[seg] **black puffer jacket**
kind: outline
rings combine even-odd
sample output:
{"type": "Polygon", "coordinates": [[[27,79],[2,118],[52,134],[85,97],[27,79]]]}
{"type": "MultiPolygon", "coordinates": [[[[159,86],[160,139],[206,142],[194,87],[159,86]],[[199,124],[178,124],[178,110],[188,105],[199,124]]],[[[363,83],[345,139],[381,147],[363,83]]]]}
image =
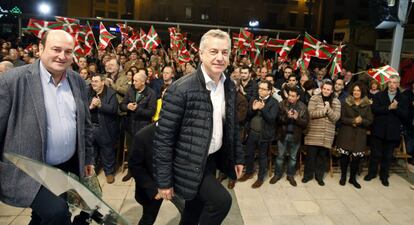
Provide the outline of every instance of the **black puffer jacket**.
{"type": "MultiPolygon", "coordinates": [[[[210,93],[206,88],[204,79],[200,66],[197,71],[176,81],[170,86],[165,95],[163,101],[163,105],[157,127],[154,142],[154,175],[158,188],[164,189],[174,187],[174,192],[186,200],[193,199],[198,191],[198,187],[202,179],[204,171],[213,129],[213,108],[210,97],[210,93]]],[[[223,126],[223,141],[222,148],[218,153],[221,160],[218,162],[237,164],[244,164],[244,154],[241,147],[236,111],[236,98],[237,94],[234,83],[227,77],[224,84],[226,105],[226,115],[225,122],[223,126]]]]}

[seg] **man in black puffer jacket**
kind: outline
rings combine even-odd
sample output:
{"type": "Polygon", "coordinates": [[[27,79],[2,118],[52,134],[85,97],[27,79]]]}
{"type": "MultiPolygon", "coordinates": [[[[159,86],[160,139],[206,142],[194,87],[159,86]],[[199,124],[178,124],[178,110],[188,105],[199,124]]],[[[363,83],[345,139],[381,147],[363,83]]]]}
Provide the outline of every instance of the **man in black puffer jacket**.
{"type": "Polygon", "coordinates": [[[222,169],[229,168],[228,164],[234,165],[237,177],[241,175],[243,169],[244,157],[240,141],[236,110],[236,98],[237,94],[235,86],[231,79],[223,74],[229,62],[230,48],[230,39],[227,33],[220,30],[211,30],[202,36],[200,44],[200,58],[202,63],[195,72],[174,82],[167,91],[163,100],[163,105],[155,135],[154,146],[154,175],[160,196],[164,199],[170,200],[175,193],[186,200],[185,207],[180,223],[185,225],[198,224],[221,224],[230,209],[231,203],[231,196],[227,191],[215,178],[214,173],[216,168],[222,169]]]}

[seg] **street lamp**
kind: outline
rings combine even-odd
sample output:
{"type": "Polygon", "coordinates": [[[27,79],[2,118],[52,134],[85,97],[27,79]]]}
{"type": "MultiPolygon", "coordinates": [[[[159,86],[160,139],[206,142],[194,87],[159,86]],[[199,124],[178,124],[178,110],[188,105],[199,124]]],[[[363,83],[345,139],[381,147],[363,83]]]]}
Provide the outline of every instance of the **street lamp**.
{"type": "Polygon", "coordinates": [[[307,26],[308,32],[311,32],[312,26],[312,12],[313,4],[313,0],[305,0],[305,4],[308,9],[308,20],[306,20],[307,22],[307,26]]]}
{"type": "Polygon", "coordinates": [[[41,14],[48,15],[51,11],[51,7],[48,3],[42,2],[44,3],[40,3],[38,7],[38,9],[41,14]]]}

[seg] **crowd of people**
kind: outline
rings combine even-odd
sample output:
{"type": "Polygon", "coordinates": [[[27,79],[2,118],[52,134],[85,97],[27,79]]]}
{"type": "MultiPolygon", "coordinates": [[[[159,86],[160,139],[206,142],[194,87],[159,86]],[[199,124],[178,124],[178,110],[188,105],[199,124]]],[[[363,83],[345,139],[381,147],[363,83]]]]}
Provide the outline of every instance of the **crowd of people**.
{"type": "MultiPolygon", "coordinates": [[[[117,151],[123,151],[126,143],[130,157],[128,172],[123,181],[135,178],[137,187],[136,199],[148,209],[140,224],[152,224],[155,220],[162,199],[173,200],[175,190],[185,201],[185,207],[177,200],[176,206],[183,211],[183,224],[195,224],[206,219],[220,223],[227,213],[231,197],[220,189],[215,189],[217,193],[210,193],[209,188],[218,186],[210,179],[221,181],[228,178],[228,188],[233,189],[237,183],[256,178],[251,188],[260,188],[265,181],[270,159],[268,153],[275,145],[277,149],[274,167],[274,175],[269,181],[270,185],[279,182],[286,172],[286,180],[293,186],[297,186],[295,175],[298,168],[297,158],[300,153],[305,155],[304,175],[301,182],[306,183],[314,179],[322,186],[330,151],[339,157],[341,174],[339,184],[345,186],[350,166],[349,183],[359,189],[362,185],[356,180],[362,158],[369,158],[368,174],[364,178],[367,182],[379,176],[383,186],[389,186],[389,174],[395,148],[399,146],[402,136],[405,140],[408,154],[414,155],[414,83],[406,90],[400,89],[400,77],[392,75],[386,85],[381,85],[374,79],[356,75],[350,70],[343,68],[341,73],[330,75],[325,67],[312,67],[307,70],[294,70],[295,60],[254,65],[247,56],[238,54],[227,47],[228,35],[215,31],[206,35],[207,41],[202,39],[199,53],[192,52],[190,62],[182,63],[172,49],[154,49],[151,53],[140,49],[129,52],[123,45],[96,51],[93,55],[79,58],[73,64],[70,56],[73,52],[64,41],[55,40],[55,36],[67,38],[65,34],[57,33],[29,46],[16,46],[12,43],[1,40],[0,65],[0,77],[24,72],[20,68],[31,68],[42,75],[43,92],[38,90],[40,99],[48,94],[55,97],[42,102],[46,107],[37,113],[47,114],[47,131],[42,131],[48,134],[46,157],[37,154],[36,158],[61,168],[65,168],[74,161],[78,160],[89,175],[92,163],[102,168],[109,185],[115,181],[117,151]],[[76,139],[76,131],[82,123],[79,112],[83,99],[90,114],[90,142],[75,148],[57,143],[49,137],[70,134],[69,138],[76,139]],[[55,156],[51,146],[75,149],[87,159],[73,157],[55,156]],[[211,215],[199,206],[206,199],[213,199],[202,204],[220,205],[218,214],[211,215]],[[50,126],[56,109],[67,124],[50,126]],[[222,145],[231,146],[230,157],[219,153],[222,145]],[[62,70],[66,64],[70,69],[57,79],[52,72],[62,70]],[[62,60],[57,56],[47,58],[44,51],[51,51],[50,55],[66,54],[67,59],[62,60]],[[82,78],[86,87],[77,87],[79,82],[71,76],[82,78]],[[165,163],[172,159],[175,174],[171,174],[171,165],[165,163]],[[64,132],[48,133],[60,128],[69,130],[64,132]],[[54,45],[47,50],[46,40],[54,45]],[[221,170],[219,177],[215,176],[216,168],[221,170]],[[55,107],[63,101],[66,107],[55,107]],[[255,171],[256,158],[258,165],[257,177],[255,171]],[[188,182],[187,174],[194,179],[188,182]],[[32,67],[23,67],[29,64],[36,65],[32,67]],[[141,170],[148,170],[147,175],[141,170]]],[[[9,117],[5,108],[0,117],[0,145],[4,149],[15,145],[6,140],[13,125],[7,122],[9,117]]],[[[9,80],[0,80],[0,104],[10,106],[16,103],[3,96],[8,96],[9,80]]],[[[30,200],[41,201],[48,193],[38,196],[31,196],[18,205],[34,207],[40,218],[45,219],[41,206],[26,205],[30,200]]],[[[26,107],[32,107],[27,116],[34,121],[36,103],[31,103],[26,107]]],[[[82,173],[84,169],[78,165],[76,174],[82,173]]],[[[2,192],[9,191],[2,183],[2,192]]],[[[39,127],[30,122],[29,127],[39,127]]]]}

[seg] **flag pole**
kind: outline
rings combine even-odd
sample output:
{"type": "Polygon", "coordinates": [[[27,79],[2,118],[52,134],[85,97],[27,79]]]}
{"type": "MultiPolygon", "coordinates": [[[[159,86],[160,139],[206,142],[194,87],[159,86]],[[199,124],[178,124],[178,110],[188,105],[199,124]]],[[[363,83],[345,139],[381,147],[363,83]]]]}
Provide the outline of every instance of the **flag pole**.
{"type": "Polygon", "coordinates": [[[99,50],[95,37],[92,29],[89,23],[89,21],[87,21],[87,24],[92,33],[93,38],[95,45],[96,49],[99,50]]]}

